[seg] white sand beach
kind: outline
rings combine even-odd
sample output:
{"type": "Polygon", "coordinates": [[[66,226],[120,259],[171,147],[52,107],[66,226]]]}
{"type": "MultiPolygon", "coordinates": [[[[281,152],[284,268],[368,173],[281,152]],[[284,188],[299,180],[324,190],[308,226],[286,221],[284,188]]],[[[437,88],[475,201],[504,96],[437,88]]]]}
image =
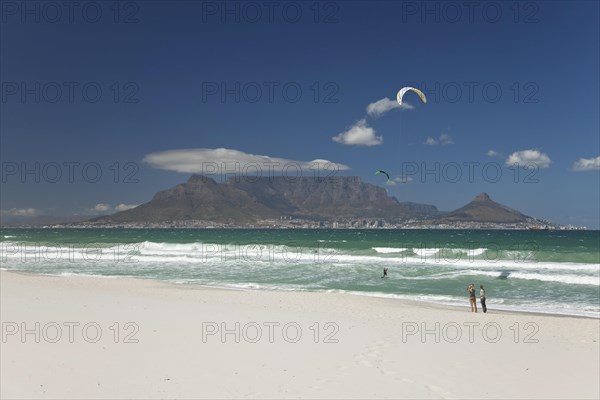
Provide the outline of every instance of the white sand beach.
{"type": "Polygon", "coordinates": [[[600,398],[600,322],[596,319],[500,312],[470,313],[466,296],[464,309],[344,294],[221,290],[169,284],[146,280],[82,277],[52,277],[0,272],[2,337],[1,350],[1,398],[9,398],[434,398],[600,398]]]}

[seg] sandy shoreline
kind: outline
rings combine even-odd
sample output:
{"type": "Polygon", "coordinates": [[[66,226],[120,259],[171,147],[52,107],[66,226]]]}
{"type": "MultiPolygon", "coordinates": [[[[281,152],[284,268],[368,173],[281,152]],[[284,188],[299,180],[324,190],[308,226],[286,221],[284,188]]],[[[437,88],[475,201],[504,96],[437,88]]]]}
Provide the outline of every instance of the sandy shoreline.
{"type": "MultiPolygon", "coordinates": [[[[150,278],[138,278],[127,276],[95,275],[83,275],[81,274],[73,275],[40,274],[31,272],[8,270],[0,268],[0,274],[5,272],[12,275],[19,275],[33,277],[66,278],[65,277],[77,279],[106,279],[125,280],[145,282],[150,282],[176,289],[187,290],[211,290],[241,292],[265,292],[284,293],[295,292],[293,291],[246,288],[240,288],[224,286],[213,286],[198,284],[181,284],[150,278]]],[[[372,295],[365,293],[341,292],[328,292],[327,294],[335,293],[335,295],[348,296],[365,297],[397,302],[409,306],[416,306],[420,308],[431,308],[443,310],[466,311],[470,309],[468,303],[468,299],[465,295],[464,302],[464,306],[427,301],[410,300],[405,298],[391,297],[376,295],[372,295]]],[[[585,315],[532,311],[527,311],[515,309],[501,309],[488,301],[488,312],[495,314],[508,314],[544,316],[549,316],[559,318],[580,318],[589,319],[600,321],[600,317],[585,315]]],[[[478,297],[477,302],[478,312],[481,312],[481,305],[478,297]]],[[[302,292],[305,293],[316,293],[314,292],[302,292]]]]}
{"type": "Polygon", "coordinates": [[[512,312],[471,313],[464,309],[399,300],[332,293],[241,291],[180,286],[148,280],[37,276],[0,271],[0,284],[2,333],[1,372],[1,398],[482,398],[600,398],[600,321],[588,318],[512,312]]]}

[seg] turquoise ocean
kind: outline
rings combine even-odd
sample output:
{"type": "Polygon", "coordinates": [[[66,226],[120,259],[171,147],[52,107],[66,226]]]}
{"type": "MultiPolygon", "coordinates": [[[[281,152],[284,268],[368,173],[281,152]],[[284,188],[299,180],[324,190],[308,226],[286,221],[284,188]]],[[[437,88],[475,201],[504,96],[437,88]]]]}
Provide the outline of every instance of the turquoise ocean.
{"type": "Polygon", "coordinates": [[[1,269],[51,275],[74,275],[152,279],[180,284],[242,289],[290,291],[343,292],[359,295],[405,299],[468,307],[466,286],[471,283],[485,285],[489,310],[512,310],[586,316],[600,318],[600,231],[407,230],[203,229],[4,229],[0,230],[0,261],[1,269]],[[381,279],[383,267],[388,268],[388,278],[381,279]]]}

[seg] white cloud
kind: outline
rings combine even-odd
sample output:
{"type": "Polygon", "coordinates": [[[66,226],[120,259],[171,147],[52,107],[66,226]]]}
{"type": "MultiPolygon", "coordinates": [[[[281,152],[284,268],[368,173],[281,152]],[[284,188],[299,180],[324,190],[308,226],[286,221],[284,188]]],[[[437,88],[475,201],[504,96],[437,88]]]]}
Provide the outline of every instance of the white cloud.
{"type": "Polygon", "coordinates": [[[427,137],[427,138],[424,143],[425,145],[436,146],[434,145],[439,145],[443,146],[453,144],[453,140],[449,134],[441,134],[438,139],[435,139],[431,137],[427,137]]]}
{"type": "Polygon", "coordinates": [[[367,106],[366,110],[369,116],[374,117],[378,117],[383,114],[391,110],[396,108],[409,109],[415,109],[411,104],[405,103],[400,104],[395,100],[384,98],[372,103],[367,106]]]}
{"type": "Polygon", "coordinates": [[[455,143],[453,141],[453,140],[449,134],[442,134],[441,136],[440,134],[439,141],[440,145],[447,145],[455,143]]]}
{"type": "Polygon", "coordinates": [[[116,212],[125,211],[136,207],[139,205],[118,204],[120,205],[115,206],[114,209],[116,212]]]}
{"type": "Polygon", "coordinates": [[[413,178],[410,176],[399,176],[395,178],[394,177],[394,181],[400,183],[409,183],[413,181],[413,178]]]}
{"type": "Polygon", "coordinates": [[[38,210],[34,208],[11,208],[13,209],[6,210],[2,210],[0,213],[2,215],[12,216],[17,217],[34,217],[40,214],[40,210],[38,210]]]}
{"type": "Polygon", "coordinates": [[[321,159],[317,159],[310,161],[296,161],[282,158],[249,154],[237,150],[221,148],[213,149],[198,148],[194,149],[178,149],[148,154],[142,160],[154,168],[184,173],[211,175],[221,173],[235,173],[251,175],[271,176],[273,172],[284,172],[300,170],[320,170],[324,169],[330,171],[351,169],[347,166],[321,159]]]}
{"type": "Polygon", "coordinates": [[[376,136],[373,128],[367,126],[366,119],[361,119],[353,126],[348,130],[337,135],[332,138],[333,141],[347,145],[366,146],[373,146],[382,144],[383,140],[382,136],[376,136]]]}
{"type": "Polygon", "coordinates": [[[576,172],[585,171],[600,170],[600,156],[588,159],[581,158],[575,162],[570,169],[572,171],[578,171],[576,172]]]}
{"type": "Polygon", "coordinates": [[[508,166],[513,166],[516,164],[524,167],[533,164],[540,168],[548,168],[552,162],[548,155],[537,150],[530,149],[514,152],[506,159],[505,164],[508,166]]]}
{"type": "Polygon", "coordinates": [[[110,205],[103,203],[99,203],[91,209],[91,211],[100,212],[105,212],[111,209],[112,208],[110,205]]]}
{"type": "Polygon", "coordinates": [[[413,181],[413,178],[409,176],[398,176],[389,181],[388,180],[386,184],[390,186],[395,186],[399,183],[401,184],[405,184],[409,183],[413,181]]]}
{"type": "MultiPolygon", "coordinates": [[[[383,143],[383,136],[375,136],[375,130],[367,125],[366,117],[356,122],[356,123],[346,131],[338,134],[332,138],[333,141],[347,145],[364,146],[375,146],[383,143]]],[[[376,118],[384,114],[393,109],[399,108],[407,110],[414,109],[412,105],[405,103],[399,104],[396,100],[390,99],[386,97],[367,105],[366,110],[369,117],[376,118]]]]}
{"type": "Polygon", "coordinates": [[[139,205],[131,205],[122,203],[118,205],[113,207],[112,205],[104,203],[99,203],[92,207],[79,214],[86,215],[91,215],[108,214],[128,210],[136,207],[139,205]]]}
{"type": "Polygon", "coordinates": [[[495,157],[499,155],[499,153],[494,150],[490,149],[487,153],[488,156],[491,157],[495,157]]]}

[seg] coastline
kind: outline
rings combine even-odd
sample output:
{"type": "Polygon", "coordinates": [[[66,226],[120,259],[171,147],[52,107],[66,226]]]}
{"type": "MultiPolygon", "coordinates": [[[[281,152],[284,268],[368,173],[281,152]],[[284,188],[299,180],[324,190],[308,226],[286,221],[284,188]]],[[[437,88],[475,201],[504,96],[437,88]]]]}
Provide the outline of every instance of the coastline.
{"type": "MultiPolygon", "coordinates": [[[[64,275],[50,274],[44,274],[27,271],[8,270],[0,267],[0,277],[4,273],[34,277],[86,279],[100,279],[147,282],[153,282],[176,290],[180,289],[199,290],[209,290],[241,292],[293,293],[322,294],[330,294],[340,296],[350,296],[354,297],[379,299],[398,303],[406,306],[458,311],[469,312],[468,299],[465,295],[465,305],[459,305],[440,302],[408,299],[382,293],[343,291],[325,291],[307,290],[303,291],[291,290],[280,290],[260,288],[226,286],[180,283],[152,278],[145,278],[130,276],[73,274],[64,275]]],[[[552,312],[545,312],[529,310],[495,308],[498,304],[488,303],[488,310],[489,314],[529,315],[565,318],[581,318],[599,321],[600,317],[581,314],[572,314],[552,312]]],[[[478,298],[478,312],[481,312],[478,298]]]]}
{"type": "Polygon", "coordinates": [[[49,276],[1,270],[0,275],[3,334],[1,364],[3,398],[133,398],[326,398],[477,398],[597,398],[600,394],[599,326],[597,318],[511,312],[471,313],[465,308],[340,293],[302,292],[273,292],[261,290],[238,290],[182,285],[147,279],[49,276]],[[96,325],[101,328],[103,336],[93,343],[94,330],[96,325]],[[39,343],[35,343],[35,322],[39,322],[39,343]],[[63,335],[54,343],[57,326],[63,335]],[[87,338],[81,328],[89,324],[87,338]],[[23,337],[20,327],[31,331],[23,337]],[[286,337],[281,328],[289,324],[286,337]],[[137,343],[128,343],[124,339],[137,339],[137,343]],[[483,359],[486,368],[477,367],[483,359]],[[10,328],[20,331],[9,335],[10,328]],[[295,340],[298,327],[302,334],[295,340]],[[70,343],[67,333],[74,333],[70,343]],[[494,334],[498,326],[502,334],[494,334]]]}
{"type": "MultiPolygon", "coordinates": [[[[150,277],[146,278],[131,276],[76,274],[59,275],[50,273],[46,274],[28,271],[8,270],[0,267],[0,273],[4,273],[36,277],[87,279],[101,279],[148,282],[152,282],[176,289],[205,290],[216,290],[240,292],[294,293],[318,293],[378,299],[395,302],[409,306],[431,308],[442,310],[469,311],[468,299],[465,295],[465,305],[460,305],[441,302],[411,299],[396,296],[388,293],[343,291],[293,290],[280,290],[267,288],[235,287],[224,285],[209,285],[194,283],[181,283],[150,277]]],[[[488,303],[488,312],[495,314],[506,314],[529,315],[571,318],[582,318],[600,321],[600,315],[594,316],[583,314],[571,314],[558,312],[502,308],[497,308],[498,304],[488,303]]],[[[481,312],[478,299],[478,312],[481,312]]]]}
{"type": "Polygon", "coordinates": [[[554,224],[550,227],[539,228],[538,225],[517,225],[497,223],[486,223],[444,224],[426,224],[422,223],[406,224],[389,224],[381,226],[363,226],[359,227],[347,226],[334,226],[330,224],[321,227],[318,222],[310,221],[305,221],[300,224],[252,224],[244,225],[211,223],[190,224],[186,223],[128,224],[88,224],[72,223],[25,225],[0,225],[0,229],[79,229],[84,230],[95,229],[118,230],[124,229],[129,230],[162,229],[201,230],[317,230],[351,231],[358,230],[446,230],[511,231],[539,231],[543,232],[570,231],[598,231],[598,229],[583,227],[554,224]]]}

